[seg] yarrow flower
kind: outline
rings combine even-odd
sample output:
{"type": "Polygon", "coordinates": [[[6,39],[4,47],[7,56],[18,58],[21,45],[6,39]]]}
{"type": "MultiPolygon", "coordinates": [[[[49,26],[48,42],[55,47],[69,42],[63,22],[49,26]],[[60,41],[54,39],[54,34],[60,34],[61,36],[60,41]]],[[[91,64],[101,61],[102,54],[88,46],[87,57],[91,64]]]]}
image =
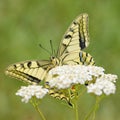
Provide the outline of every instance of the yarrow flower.
{"type": "Polygon", "coordinates": [[[49,71],[49,75],[53,76],[52,77],[52,78],[49,82],[50,87],[55,87],[59,89],[65,89],[70,87],[71,85],[76,84],[82,84],[89,83],[87,87],[88,93],[93,93],[97,95],[101,95],[103,92],[107,95],[112,94],[110,93],[115,93],[116,87],[114,83],[116,82],[117,76],[115,75],[109,74],[105,74],[104,71],[105,71],[104,68],[95,66],[91,66],[77,65],[71,66],[73,65],[62,65],[64,66],[59,66],[54,68],[49,71]]]}
{"type": "Polygon", "coordinates": [[[91,83],[91,84],[87,86],[88,93],[93,93],[97,95],[101,95],[103,93],[107,95],[114,94],[116,90],[116,87],[114,83],[116,82],[117,77],[118,76],[109,74],[105,74],[103,75],[98,78],[97,78],[95,83],[91,83]]]}
{"type": "Polygon", "coordinates": [[[48,89],[41,87],[43,86],[37,85],[30,85],[28,86],[22,86],[21,89],[20,89],[16,92],[16,96],[17,95],[22,97],[22,102],[28,103],[29,100],[34,96],[39,99],[41,99],[48,93],[48,89]]]}
{"type": "Polygon", "coordinates": [[[69,65],[65,65],[63,66],[59,66],[49,71],[49,74],[52,75],[52,79],[49,81],[49,85],[52,87],[57,87],[58,89],[62,89],[70,87],[71,84],[77,84],[75,83],[85,84],[86,81],[90,81],[93,80],[93,76],[97,77],[103,74],[104,74],[104,69],[102,67],[92,66],[76,65],[73,66],[69,65]]]}

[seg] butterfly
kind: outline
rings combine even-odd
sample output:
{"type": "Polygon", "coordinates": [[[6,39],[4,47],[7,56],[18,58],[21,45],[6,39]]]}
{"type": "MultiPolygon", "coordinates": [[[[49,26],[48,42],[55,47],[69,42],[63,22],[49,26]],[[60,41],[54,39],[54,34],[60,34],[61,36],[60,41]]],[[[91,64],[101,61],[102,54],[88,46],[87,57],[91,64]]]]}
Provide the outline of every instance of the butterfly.
{"type": "MultiPolygon", "coordinates": [[[[27,61],[16,63],[12,65],[8,66],[8,67],[6,70],[6,74],[16,78],[19,79],[20,79],[30,84],[38,84],[43,81],[48,84],[49,82],[47,79],[48,72],[53,68],[57,66],[66,65],[79,65],[77,64],[84,65],[94,65],[95,63],[91,55],[90,54],[83,51],[82,50],[87,47],[88,47],[89,43],[88,21],[88,14],[84,13],[82,14],[81,14],[74,20],[73,21],[65,33],[60,43],[58,51],[56,56],[52,56],[51,55],[50,60],[39,60],[27,61]]],[[[70,105],[70,99],[68,95],[61,90],[61,91],[54,89],[52,89],[48,88],[50,89],[49,92],[50,95],[56,98],[62,99],[66,99],[66,100],[70,105]]]]}

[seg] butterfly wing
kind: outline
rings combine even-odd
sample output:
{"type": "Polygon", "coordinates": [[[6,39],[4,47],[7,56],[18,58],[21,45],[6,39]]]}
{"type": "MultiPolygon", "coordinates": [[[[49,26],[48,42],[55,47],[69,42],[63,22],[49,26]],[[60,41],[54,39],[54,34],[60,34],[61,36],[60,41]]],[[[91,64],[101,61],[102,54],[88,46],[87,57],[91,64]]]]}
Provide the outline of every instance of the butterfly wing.
{"type": "Polygon", "coordinates": [[[84,13],[82,14],[80,14],[72,23],[64,35],[58,51],[58,56],[61,60],[63,65],[64,64],[69,64],[76,65],[74,64],[89,65],[93,65],[94,63],[94,61],[91,55],[87,53],[82,51],[85,48],[89,45],[89,40],[88,23],[88,14],[84,13]]]}
{"type": "Polygon", "coordinates": [[[91,55],[88,53],[81,51],[79,52],[73,52],[65,54],[62,56],[62,63],[65,65],[79,65],[77,64],[82,65],[94,65],[95,63],[91,55]]]}
{"type": "Polygon", "coordinates": [[[87,47],[89,44],[89,39],[88,24],[88,16],[85,12],[84,14],[79,14],[81,15],[77,17],[72,23],[64,35],[62,40],[60,44],[60,46],[58,50],[58,57],[59,57],[66,53],[70,53],[75,51],[79,51],[78,52],[83,49],[87,47]]]}
{"type": "Polygon", "coordinates": [[[24,61],[26,62],[22,62],[11,65],[7,68],[6,73],[7,74],[18,79],[20,79],[28,83],[35,84],[33,83],[38,83],[44,79],[47,73],[50,68],[50,62],[48,61],[24,61]]]}

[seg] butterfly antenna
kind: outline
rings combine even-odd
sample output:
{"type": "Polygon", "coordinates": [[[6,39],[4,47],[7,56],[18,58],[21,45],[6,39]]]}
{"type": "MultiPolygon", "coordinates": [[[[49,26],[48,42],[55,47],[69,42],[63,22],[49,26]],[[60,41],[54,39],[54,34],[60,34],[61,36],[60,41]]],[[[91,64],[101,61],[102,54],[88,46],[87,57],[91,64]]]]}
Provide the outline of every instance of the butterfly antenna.
{"type": "Polygon", "coordinates": [[[55,52],[54,51],[53,47],[52,40],[50,40],[50,44],[52,53],[53,56],[55,52]]]}
{"type": "Polygon", "coordinates": [[[55,50],[54,48],[54,55],[56,55],[55,50]]]}
{"type": "Polygon", "coordinates": [[[50,51],[49,51],[40,44],[39,43],[39,47],[46,51],[49,55],[51,55],[50,51]]]}

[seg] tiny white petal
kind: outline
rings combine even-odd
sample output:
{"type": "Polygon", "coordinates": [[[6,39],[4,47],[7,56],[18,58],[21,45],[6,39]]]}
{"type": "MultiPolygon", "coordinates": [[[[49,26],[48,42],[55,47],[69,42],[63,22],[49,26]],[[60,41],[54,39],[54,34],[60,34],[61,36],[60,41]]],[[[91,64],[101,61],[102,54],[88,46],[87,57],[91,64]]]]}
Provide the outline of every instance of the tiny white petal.
{"type": "Polygon", "coordinates": [[[88,92],[89,93],[93,93],[99,96],[99,95],[103,94],[102,93],[101,89],[98,89],[98,86],[94,85],[95,84],[91,84],[87,86],[88,92]]]}

